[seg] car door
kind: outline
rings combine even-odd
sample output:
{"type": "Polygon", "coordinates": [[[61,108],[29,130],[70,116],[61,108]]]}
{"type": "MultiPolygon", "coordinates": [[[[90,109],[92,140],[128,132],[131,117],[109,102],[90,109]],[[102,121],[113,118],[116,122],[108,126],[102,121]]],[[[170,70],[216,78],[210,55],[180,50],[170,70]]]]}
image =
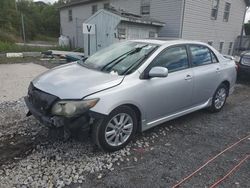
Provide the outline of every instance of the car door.
{"type": "Polygon", "coordinates": [[[161,118],[163,118],[186,109],[191,105],[192,94],[193,90],[193,73],[190,65],[187,51],[187,47],[184,45],[179,45],[177,46],[169,47],[161,52],[152,62],[146,70],[149,71],[154,67],[164,67],[168,68],[169,73],[166,78],[155,78],[147,79],[143,81],[143,88],[141,92],[143,92],[145,98],[144,109],[146,113],[148,123],[155,121],[156,122],[161,118]]]}
{"type": "Polygon", "coordinates": [[[213,52],[206,46],[200,45],[189,45],[189,47],[192,64],[194,83],[194,92],[192,100],[194,106],[200,105],[206,103],[213,95],[215,91],[218,86],[220,78],[220,65],[217,58],[213,52]]]}

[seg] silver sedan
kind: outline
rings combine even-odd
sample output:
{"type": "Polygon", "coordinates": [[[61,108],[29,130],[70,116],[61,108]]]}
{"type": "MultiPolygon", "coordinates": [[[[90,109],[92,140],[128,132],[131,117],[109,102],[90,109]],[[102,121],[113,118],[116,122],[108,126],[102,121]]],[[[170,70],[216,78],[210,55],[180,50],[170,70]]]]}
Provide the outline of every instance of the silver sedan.
{"type": "Polygon", "coordinates": [[[125,147],[138,132],[144,131],[162,123],[195,111],[206,108],[213,112],[219,112],[223,107],[227,98],[233,91],[236,79],[236,65],[232,59],[226,58],[213,48],[204,43],[180,40],[163,41],[159,40],[134,40],[112,45],[83,60],[51,70],[36,78],[30,85],[28,95],[25,99],[30,111],[27,115],[34,115],[41,123],[50,127],[62,127],[66,130],[76,130],[80,128],[90,132],[95,143],[102,149],[106,151],[115,151],[125,147]]]}

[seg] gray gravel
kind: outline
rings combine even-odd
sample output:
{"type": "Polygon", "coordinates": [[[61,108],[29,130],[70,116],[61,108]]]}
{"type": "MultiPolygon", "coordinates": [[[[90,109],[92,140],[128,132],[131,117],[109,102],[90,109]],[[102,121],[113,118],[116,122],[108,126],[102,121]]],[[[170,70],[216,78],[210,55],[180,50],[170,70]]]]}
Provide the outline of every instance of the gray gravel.
{"type": "Polygon", "coordinates": [[[84,141],[74,140],[66,142],[54,139],[49,136],[49,130],[42,126],[32,117],[29,118],[25,117],[27,111],[23,99],[13,102],[5,102],[0,104],[1,119],[0,120],[0,139],[1,143],[0,148],[1,157],[0,178],[0,185],[4,187],[20,187],[25,186],[30,187],[49,187],[53,186],[60,187],[74,183],[84,183],[88,174],[96,174],[97,179],[102,179],[102,171],[113,171],[115,166],[119,166],[122,162],[131,161],[137,161],[137,157],[131,157],[131,153],[130,151],[132,146],[145,147],[149,147],[149,143],[142,140],[138,140],[123,150],[111,154],[103,153],[95,149],[89,139],[85,139],[84,141]],[[24,147],[24,145],[29,145],[29,147],[24,147]],[[12,148],[8,146],[17,146],[12,148]],[[26,151],[27,155],[23,155],[26,151]]]}

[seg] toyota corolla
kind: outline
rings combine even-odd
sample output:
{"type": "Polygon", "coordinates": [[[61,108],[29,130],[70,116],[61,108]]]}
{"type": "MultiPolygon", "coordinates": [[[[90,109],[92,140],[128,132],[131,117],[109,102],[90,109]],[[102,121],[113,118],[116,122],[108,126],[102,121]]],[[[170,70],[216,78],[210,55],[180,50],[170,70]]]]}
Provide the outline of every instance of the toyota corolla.
{"type": "Polygon", "coordinates": [[[29,109],[28,115],[32,115],[43,124],[50,127],[64,127],[69,130],[80,128],[90,132],[94,142],[103,150],[111,152],[125,147],[137,133],[144,131],[162,123],[195,111],[206,108],[213,112],[218,112],[223,108],[227,98],[233,91],[236,79],[236,66],[234,61],[225,57],[212,47],[204,43],[191,41],[177,40],[162,41],[158,40],[135,40],[115,44],[96,53],[85,60],[61,66],[44,73],[31,82],[25,101],[29,109]]]}

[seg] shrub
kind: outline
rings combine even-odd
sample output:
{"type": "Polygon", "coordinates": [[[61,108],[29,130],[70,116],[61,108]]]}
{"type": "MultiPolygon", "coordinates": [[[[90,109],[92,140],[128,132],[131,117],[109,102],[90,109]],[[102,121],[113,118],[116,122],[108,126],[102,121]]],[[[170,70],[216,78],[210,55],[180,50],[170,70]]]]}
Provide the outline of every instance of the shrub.
{"type": "Polygon", "coordinates": [[[2,30],[0,30],[0,42],[4,42],[13,43],[18,41],[18,39],[12,34],[6,32],[2,30]]]}

